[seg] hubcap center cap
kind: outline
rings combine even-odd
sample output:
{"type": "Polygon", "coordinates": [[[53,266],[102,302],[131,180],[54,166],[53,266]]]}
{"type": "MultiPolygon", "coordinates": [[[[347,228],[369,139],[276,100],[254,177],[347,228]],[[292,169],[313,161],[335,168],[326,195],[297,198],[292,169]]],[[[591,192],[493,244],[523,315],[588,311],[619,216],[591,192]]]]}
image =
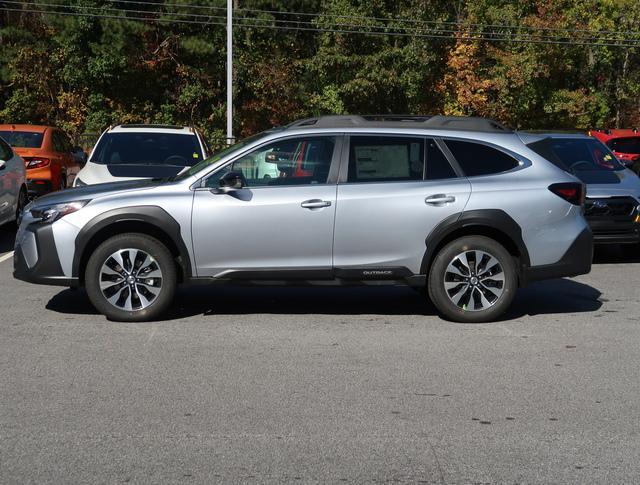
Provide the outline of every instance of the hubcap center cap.
{"type": "Polygon", "coordinates": [[[135,283],[136,279],[133,275],[131,275],[126,278],[127,283],[131,285],[135,283]]]}
{"type": "Polygon", "coordinates": [[[474,276],[470,278],[470,283],[475,286],[476,285],[477,285],[479,280],[478,279],[478,278],[474,276]]]}

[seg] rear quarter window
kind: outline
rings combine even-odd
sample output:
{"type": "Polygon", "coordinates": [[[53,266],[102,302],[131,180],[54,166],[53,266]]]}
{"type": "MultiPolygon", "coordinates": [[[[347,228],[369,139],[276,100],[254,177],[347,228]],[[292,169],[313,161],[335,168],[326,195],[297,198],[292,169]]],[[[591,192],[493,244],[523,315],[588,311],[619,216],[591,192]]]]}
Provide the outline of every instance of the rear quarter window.
{"type": "Polygon", "coordinates": [[[445,143],[459,164],[466,176],[476,176],[496,174],[511,170],[519,166],[519,162],[514,158],[507,154],[499,150],[480,143],[454,140],[446,140],[445,143]]]}

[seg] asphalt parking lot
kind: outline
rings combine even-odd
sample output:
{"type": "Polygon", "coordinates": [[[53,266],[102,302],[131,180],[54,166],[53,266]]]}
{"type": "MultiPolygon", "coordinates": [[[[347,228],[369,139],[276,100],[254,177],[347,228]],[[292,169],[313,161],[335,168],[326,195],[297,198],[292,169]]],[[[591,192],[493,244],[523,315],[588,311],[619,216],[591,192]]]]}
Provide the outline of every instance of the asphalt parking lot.
{"type": "Polygon", "coordinates": [[[634,483],[640,476],[640,378],[640,310],[639,283],[640,257],[614,250],[599,252],[591,275],[537,284],[520,291],[512,310],[500,323],[464,325],[443,321],[419,295],[404,288],[334,289],[195,288],[179,291],[174,311],[164,321],[139,324],[111,323],[92,309],[83,291],[29,285],[13,280],[10,254],[13,232],[2,227],[0,237],[0,353],[0,483],[383,483],[634,483]]]}

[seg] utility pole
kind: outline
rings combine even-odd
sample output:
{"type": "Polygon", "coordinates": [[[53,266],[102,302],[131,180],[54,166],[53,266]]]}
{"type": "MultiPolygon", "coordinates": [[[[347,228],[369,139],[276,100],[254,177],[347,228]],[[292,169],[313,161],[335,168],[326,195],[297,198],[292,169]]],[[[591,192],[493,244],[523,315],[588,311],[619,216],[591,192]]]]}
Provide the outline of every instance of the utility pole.
{"type": "Polygon", "coordinates": [[[227,78],[226,82],[227,96],[226,100],[227,116],[227,143],[230,144],[233,142],[233,33],[232,29],[233,21],[233,0],[227,0],[227,78]]]}

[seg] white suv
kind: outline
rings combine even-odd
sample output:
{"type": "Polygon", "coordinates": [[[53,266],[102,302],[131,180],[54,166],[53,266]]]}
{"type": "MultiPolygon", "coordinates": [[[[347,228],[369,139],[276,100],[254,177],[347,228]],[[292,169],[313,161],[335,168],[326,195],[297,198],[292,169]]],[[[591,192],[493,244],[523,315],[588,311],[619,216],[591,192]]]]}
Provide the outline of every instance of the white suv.
{"type": "Polygon", "coordinates": [[[141,125],[131,124],[111,127],[102,134],[90,155],[87,163],[75,179],[74,186],[79,186],[126,180],[150,178],[162,178],[174,176],[187,167],[193,166],[209,156],[209,149],[202,135],[194,128],[166,125],[141,125]]]}

